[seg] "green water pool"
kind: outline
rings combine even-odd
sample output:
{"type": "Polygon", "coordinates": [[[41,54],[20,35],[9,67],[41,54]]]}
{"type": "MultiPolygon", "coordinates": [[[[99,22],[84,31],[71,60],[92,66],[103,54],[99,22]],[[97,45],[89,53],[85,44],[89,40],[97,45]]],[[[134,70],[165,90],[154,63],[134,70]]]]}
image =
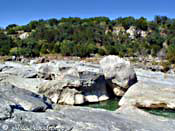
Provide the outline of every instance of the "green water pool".
{"type": "MultiPolygon", "coordinates": [[[[111,99],[103,102],[97,103],[93,103],[84,105],[84,106],[94,108],[98,108],[105,109],[110,111],[114,111],[118,109],[119,108],[118,101],[119,103],[119,98],[113,98],[115,99],[111,99]]],[[[154,115],[162,116],[164,117],[171,118],[175,119],[175,110],[161,109],[142,109],[145,111],[150,113],[154,115]]]]}
{"type": "Polygon", "coordinates": [[[163,109],[144,109],[144,111],[148,112],[154,115],[163,116],[164,117],[171,118],[175,119],[175,110],[163,109]]]}
{"type": "Polygon", "coordinates": [[[114,111],[119,108],[118,101],[119,103],[119,99],[117,98],[113,98],[115,99],[111,99],[103,102],[98,103],[94,103],[83,105],[87,107],[97,108],[106,109],[107,110],[114,111]]]}

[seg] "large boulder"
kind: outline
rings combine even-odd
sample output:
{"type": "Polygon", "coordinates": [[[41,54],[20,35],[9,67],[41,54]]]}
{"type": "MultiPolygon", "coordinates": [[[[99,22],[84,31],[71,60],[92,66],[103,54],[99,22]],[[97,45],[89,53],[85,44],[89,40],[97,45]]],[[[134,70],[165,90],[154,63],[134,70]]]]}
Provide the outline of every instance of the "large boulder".
{"type": "Polygon", "coordinates": [[[56,61],[51,61],[46,63],[36,64],[32,65],[36,70],[39,77],[46,79],[48,79],[53,80],[58,78],[56,77],[59,77],[72,68],[78,70],[78,72],[85,72],[83,71],[93,72],[98,74],[101,73],[101,69],[100,69],[99,65],[95,64],[87,63],[76,61],[58,61],[54,60],[56,61]]]}
{"type": "Polygon", "coordinates": [[[38,93],[38,88],[36,87],[42,83],[48,82],[46,81],[48,80],[44,80],[39,78],[24,78],[17,76],[8,75],[0,74],[0,78],[1,82],[8,82],[15,86],[19,88],[25,89],[35,93],[38,93]]]}
{"type": "Polygon", "coordinates": [[[0,65],[0,72],[1,70],[0,74],[4,74],[17,76],[25,78],[35,78],[37,77],[37,73],[35,69],[34,68],[24,64],[12,62],[5,62],[5,63],[0,65]]]}
{"type": "Polygon", "coordinates": [[[55,63],[49,62],[48,63],[44,63],[35,65],[32,66],[36,69],[38,77],[41,78],[48,80],[53,80],[59,73],[59,69],[55,63]]]}
{"type": "Polygon", "coordinates": [[[29,37],[29,33],[27,32],[25,32],[21,34],[20,33],[19,37],[22,41],[23,40],[29,37]]]}
{"type": "Polygon", "coordinates": [[[59,76],[61,77],[57,77],[57,80],[48,81],[47,83],[41,84],[42,85],[38,86],[39,90],[39,93],[41,93],[48,97],[55,103],[69,104],[71,105],[78,104],[82,104],[87,101],[88,102],[96,102],[103,101],[109,99],[108,92],[107,94],[106,83],[103,74],[97,74],[93,72],[90,72],[86,71],[80,72],[75,68],[70,68],[70,69],[62,73],[63,74],[59,76]]]}
{"type": "Polygon", "coordinates": [[[4,105],[1,110],[4,110],[5,107],[5,109],[10,107],[24,110],[31,111],[45,111],[47,109],[51,107],[51,103],[48,102],[45,98],[27,90],[18,88],[14,86],[7,82],[1,82],[0,85],[0,99],[1,97],[0,105],[4,105]]]}
{"type": "Polygon", "coordinates": [[[112,87],[112,88],[114,92],[117,96],[123,96],[126,90],[132,85],[137,82],[137,79],[136,74],[133,67],[130,62],[123,59],[117,56],[112,55],[104,57],[100,62],[100,65],[103,71],[105,77],[108,82],[109,86],[112,87]]]}
{"type": "Polygon", "coordinates": [[[11,117],[11,115],[13,111],[10,105],[13,105],[14,103],[10,101],[9,102],[6,98],[5,100],[1,95],[0,97],[0,101],[1,99],[0,104],[0,120],[5,120],[11,117]]]}
{"type": "Polygon", "coordinates": [[[175,86],[171,86],[171,85],[157,83],[149,81],[146,82],[140,81],[129,88],[129,89],[122,98],[119,103],[120,106],[126,105],[130,105],[135,106],[141,108],[151,108],[149,109],[156,108],[162,108],[171,109],[175,109],[175,86]]]}
{"type": "Polygon", "coordinates": [[[133,39],[135,38],[137,33],[136,28],[135,26],[132,26],[125,32],[128,33],[130,38],[133,39]]]}
{"type": "Polygon", "coordinates": [[[91,72],[81,72],[80,77],[80,78],[82,85],[81,89],[82,93],[85,97],[85,100],[88,102],[95,102],[104,101],[109,99],[109,95],[107,91],[106,82],[104,76],[102,75],[91,72]]]}
{"type": "Polygon", "coordinates": [[[71,87],[78,88],[76,84],[75,86],[71,81],[63,80],[51,80],[53,81],[49,81],[46,83],[42,84],[38,86],[39,90],[39,93],[44,95],[51,99],[53,101],[51,102],[57,103],[73,105],[77,102],[74,101],[74,96],[77,94],[79,94],[79,91],[75,89],[70,89],[71,87]]]}

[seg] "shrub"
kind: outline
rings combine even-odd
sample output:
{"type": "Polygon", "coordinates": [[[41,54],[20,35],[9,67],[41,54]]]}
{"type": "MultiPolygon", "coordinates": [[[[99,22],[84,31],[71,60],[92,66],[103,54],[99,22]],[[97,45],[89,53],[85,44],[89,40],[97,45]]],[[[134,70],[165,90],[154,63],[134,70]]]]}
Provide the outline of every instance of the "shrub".
{"type": "Polygon", "coordinates": [[[32,54],[30,49],[23,48],[19,48],[15,47],[16,48],[11,48],[10,53],[10,55],[19,56],[21,56],[30,57],[31,55],[32,54]]]}
{"type": "Polygon", "coordinates": [[[171,64],[170,62],[162,62],[160,63],[163,68],[163,72],[167,72],[170,68],[171,64]]]}
{"type": "Polygon", "coordinates": [[[175,45],[170,45],[167,50],[167,59],[169,62],[174,64],[175,62],[175,45]]]}
{"type": "Polygon", "coordinates": [[[61,43],[60,42],[56,42],[54,45],[53,50],[54,53],[60,53],[61,49],[60,51],[61,43]]]}
{"type": "Polygon", "coordinates": [[[61,52],[62,55],[67,56],[73,55],[74,42],[73,44],[73,42],[68,40],[64,40],[61,44],[60,48],[61,52]]]}
{"type": "Polygon", "coordinates": [[[11,38],[6,35],[2,33],[0,33],[0,55],[8,55],[10,50],[13,46],[13,42],[11,38]]]}
{"type": "Polygon", "coordinates": [[[90,48],[89,50],[88,45],[84,44],[76,44],[75,46],[74,44],[73,50],[73,54],[74,56],[85,57],[90,55],[90,48]]]}
{"type": "Polygon", "coordinates": [[[102,56],[106,55],[106,53],[105,49],[101,48],[98,49],[98,54],[102,56]]]}
{"type": "Polygon", "coordinates": [[[17,32],[12,28],[10,28],[7,32],[8,35],[17,34],[17,32]]]}
{"type": "Polygon", "coordinates": [[[18,48],[16,46],[15,48],[11,48],[9,54],[13,56],[19,56],[18,48]]]}

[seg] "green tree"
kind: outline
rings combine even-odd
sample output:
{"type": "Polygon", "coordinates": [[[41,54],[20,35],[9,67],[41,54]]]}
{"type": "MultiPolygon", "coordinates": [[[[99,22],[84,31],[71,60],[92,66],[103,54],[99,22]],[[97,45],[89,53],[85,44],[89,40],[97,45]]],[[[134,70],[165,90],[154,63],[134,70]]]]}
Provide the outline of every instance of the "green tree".
{"type": "Polygon", "coordinates": [[[11,29],[12,28],[19,26],[15,24],[11,24],[7,26],[6,29],[7,30],[11,29]]]}
{"type": "Polygon", "coordinates": [[[167,50],[167,58],[169,62],[175,64],[175,45],[173,44],[169,46],[167,50]]]}
{"type": "Polygon", "coordinates": [[[61,44],[60,48],[61,52],[62,55],[67,56],[73,55],[73,51],[75,43],[71,41],[67,40],[64,40],[61,44]]]}
{"type": "Polygon", "coordinates": [[[8,55],[10,50],[13,46],[13,42],[11,38],[6,35],[2,32],[0,34],[0,55],[8,55]]]}
{"type": "Polygon", "coordinates": [[[146,18],[142,17],[137,20],[136,21],[136,26],[137,28],[142,30],[147,31],[148,27],[148,23],[146,18]]]}

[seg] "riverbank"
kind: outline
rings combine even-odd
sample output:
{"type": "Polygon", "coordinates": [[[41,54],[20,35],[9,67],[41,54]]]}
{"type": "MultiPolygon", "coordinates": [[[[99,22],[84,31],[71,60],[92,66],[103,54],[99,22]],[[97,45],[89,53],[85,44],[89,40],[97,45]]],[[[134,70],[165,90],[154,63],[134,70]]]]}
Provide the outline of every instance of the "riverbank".
{"type": "Polygon", "coordinates": [[[136,68],[128,61],[125,60],[116,56],[108,56],[97,62],[87,62],[84,60],[67,60],[67,57],[63,60],[49,60],[49,61],[38,58],[21,62],[7,61],[0,63],[0,94],[1,98],[0,121],[1,125],[6,125],[10,130],[14,128],[15,123],[22,127],[21,122],[29,129],[38,128],[54,125],[54,128],[64,128],[67,130],[79,130],[94,130],[99,131],[114,130],[120,130],[125,131],[142,129],[146,130],[163,131],[174,131],[174,125],[168,123],[175,123],[175,120],[152,115],[141,110],[139,108],[154,109],[158,110],[163,108],[164,109],[175,110],[174,102],[175,96],[174,94],[175,90],[175,77],[172,73],[167,74],[162,72],[158,72],[136,68]],[[87,107],[80,107],[86,103],[88,103],[87,107]],[[102,109],[93,109],[88,107],[94,107],[97,108],[104,108],[102,109]],[[120,100],[113,99],[111,98],[120,97],[120,100]],[[139,124],[141,120],[143,123],[139,124]]]}

